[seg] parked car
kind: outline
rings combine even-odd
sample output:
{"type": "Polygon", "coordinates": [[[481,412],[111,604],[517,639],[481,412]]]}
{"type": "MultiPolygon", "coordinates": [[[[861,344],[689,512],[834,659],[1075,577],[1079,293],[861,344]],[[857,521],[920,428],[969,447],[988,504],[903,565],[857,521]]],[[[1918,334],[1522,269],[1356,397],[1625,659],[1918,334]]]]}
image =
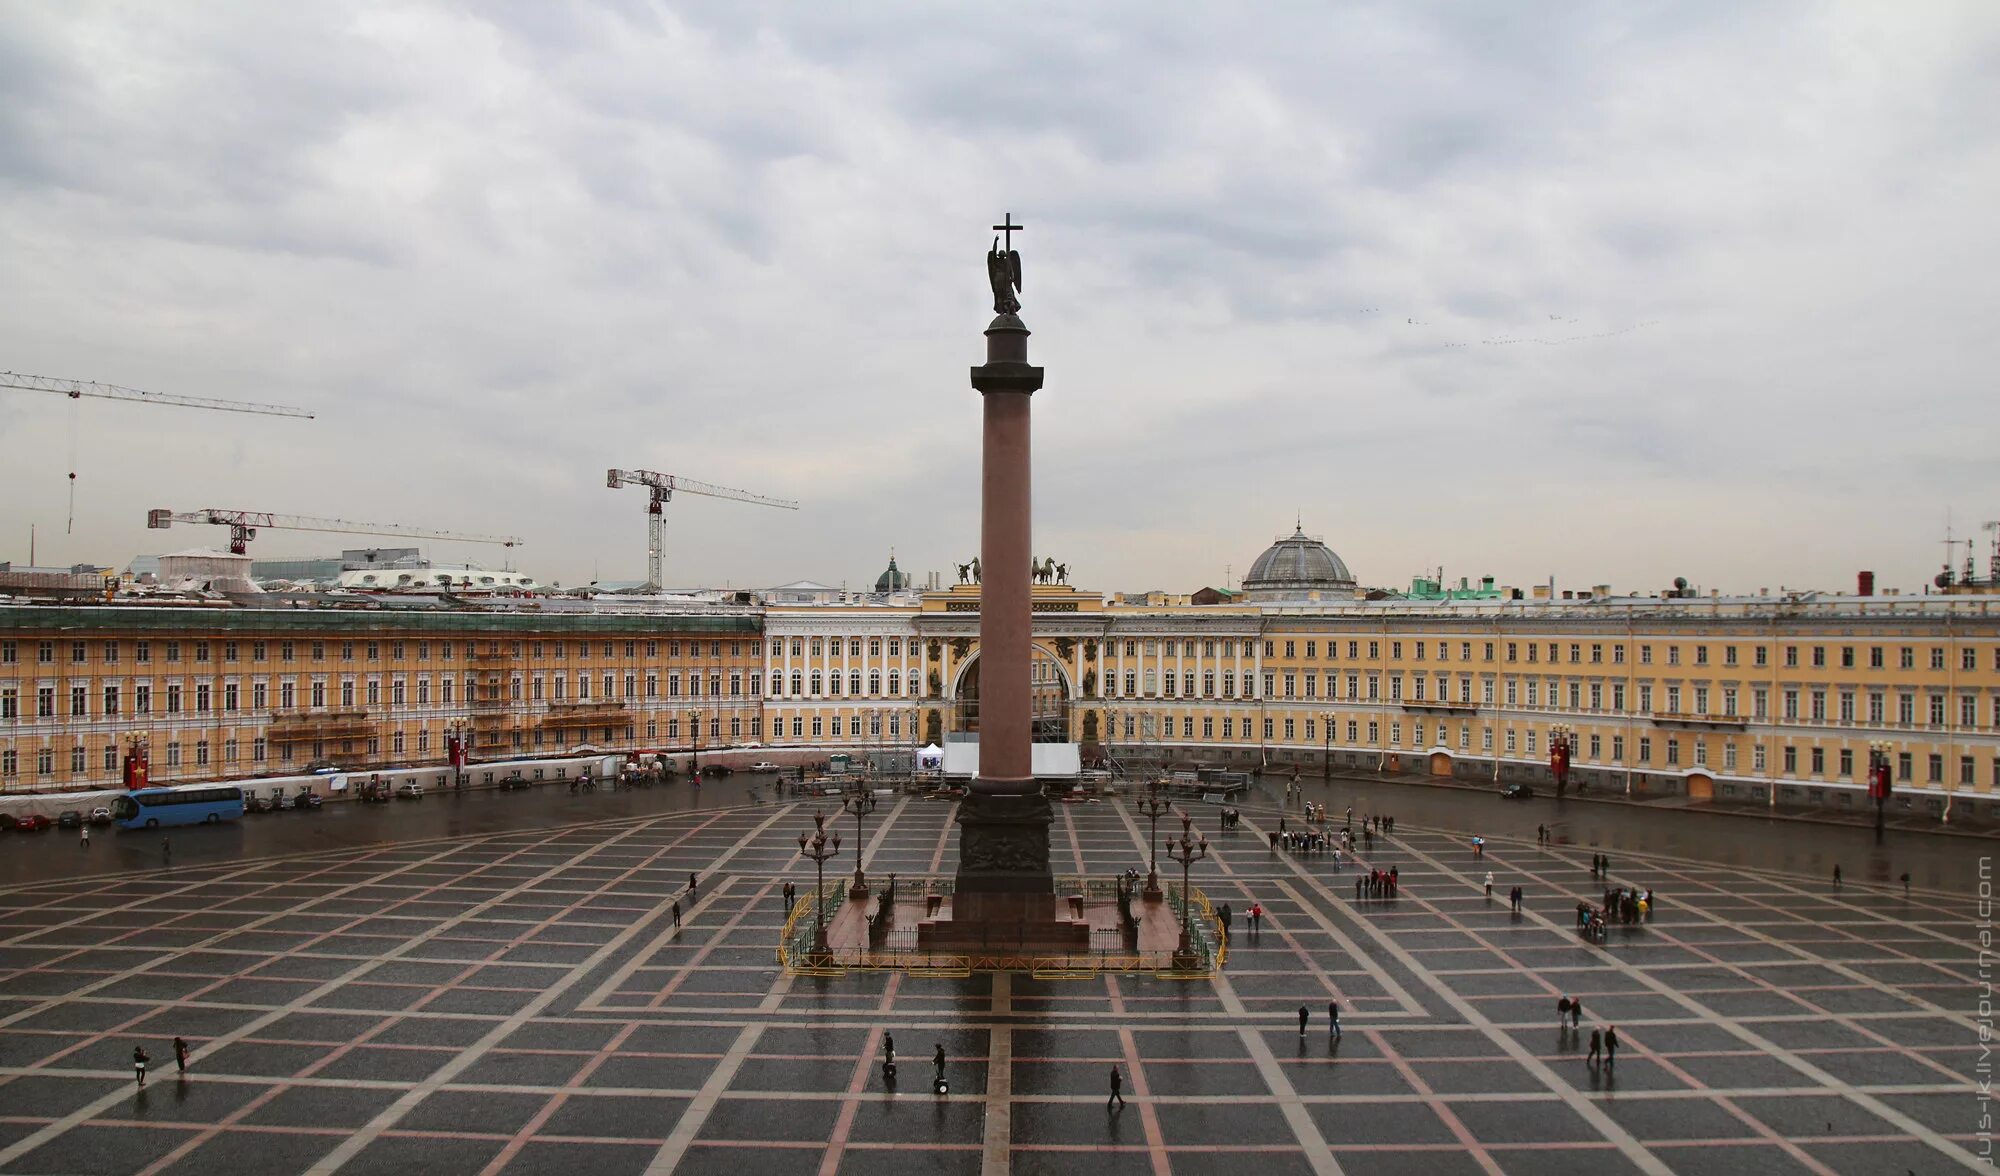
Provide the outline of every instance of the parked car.
{"type": "Polygon", "coordinates": [[[109,807],[99,806],[92,809],[88,819],[90,824],[100,826],[112,823],[113,817],[109,807]]]}
{"type": "Polygon", "coordinates": [[[57,823],[61,828],[68,829],[80,828],[84,823],[83,814],[77,810],[65,810],[58,815],[57,823]]]}
{"type": "Polygon", "coordinates": [[[279,811],[288,809],[293,806],[292,796],[274,789],[269,799],[270,811],[279,811]]]}
{"type": "Polygon", "coordinates": [[[753,772],[777,772],[781,770],[780,765],[769,761],[759,761],[751,765],[749,770],[753,772]]]}
{"type": "Polygon", "coordinates": [[[1535,793],[1530,785],[1523,783],[1515,783],[1508,786],[1500,795],[1502,799],[1534,799],[1535,793]]]}
{"type": "Polygon", "coordinates": [[[732,775],[733,769],[725,765],[715,763],[703,764],[700,771],[702,776],[717,777],[732,775]]]}
{"type": "Polygon", "coordinates": [[[36,814],[28,814],[17,818],[15,830],[25,833],[46,831],[51,828],[53,823],[47,816],[36,814]]]}
{"type": "Polygon", "coordinates": [[[0,831],[12,831],[17,827],[18,820],[12,813],[0,813],[0,831]]]}
{"type": "Polygon", "coordinates": [[[317,810],[323,806],[323,798],[316,793],[306,792],[300,794],[295,800],[295,807],[300,809],[317,810]]]}
{"type": "Polygon", "coordinates": [[[496,785],[497,789],[502,791],[523,790],[530,788],[532,783],[521,773],[515,772],[500,779],[496,785]]]}
{"type": "Polygon", "coordinates": [[[272,802],[267,798],[246,792],[244,804],[246,813],[264,813],[272,810],[272,802]]]}
{"type": "Polygon", "coordinates": [[[397,787],[396,792],[398,799],[414,799],[421,800],[424,795],[424,786],[418,781],[406,781],[397,787]]]}

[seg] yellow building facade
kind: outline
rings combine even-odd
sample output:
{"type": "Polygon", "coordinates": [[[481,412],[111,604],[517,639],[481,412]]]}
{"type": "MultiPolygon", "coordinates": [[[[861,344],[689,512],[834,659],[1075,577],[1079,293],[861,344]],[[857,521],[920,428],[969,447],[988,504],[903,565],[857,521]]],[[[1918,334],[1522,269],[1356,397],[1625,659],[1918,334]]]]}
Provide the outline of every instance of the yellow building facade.
{"type": "MultiPolygon", "coordinates": [[[[1218,604],[1108,604],[1101,594],[1051,584],[1034,590],[1036,738],[1081,743],[1128,767],[1178,765],[1443,775],[1476,780],[1545,779],[1552,731],[1571,733],[1573,782],[1586,788],[1750,802],[1863,806],[1871,743],[1887,743],[1900,804],[1961,818],[2000,818],[2000,598],[1985,596],[1600,597],[1582,600],[1359,600],[1353,591],[1218,604]]],[[[761,747],[791,753],[903,751],[977,733],[978,588],[964,584],[947,591],[790,606],[706,605],[664,610],[611,603],[583,611],[172,607],[129,604],[0,606],[0,789],[17,791],[109,786],[134,741],[146,743],[156,781],[288,775],[327,759],[347,768],[443,763],[451,734],[468,736],[475,760],[573,752],[761,747]]]]}

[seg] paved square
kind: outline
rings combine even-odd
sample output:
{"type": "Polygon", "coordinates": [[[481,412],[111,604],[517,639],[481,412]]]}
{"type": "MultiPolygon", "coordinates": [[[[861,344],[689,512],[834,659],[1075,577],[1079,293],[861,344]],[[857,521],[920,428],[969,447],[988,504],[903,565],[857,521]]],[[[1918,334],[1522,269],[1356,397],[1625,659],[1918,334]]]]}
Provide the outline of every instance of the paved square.
{"type": "MultiPolygon", "coordinates": [[[[1659,893],[1655,918],[1590,947],[1572,930],[1575,901],[1602,893],[1584,850],[1494,839],[1476,861],[1456,835],[1405,828],[1363,856],[1400,872],[1399,898],[1355,900],[1353,865],[1270,849],[1277,813],[1248,811],[1241,830],[1215,833],[1197,883],[1238,913],[1227,969],[1211,983],[1116,974],[1084,980],[783,975],[775,960],[782,880],[811,883],[795,852],[807,809],[792,804],[695,812],[126,875],[70,878],[0,889],[0,1173],[573,1173],[1228,1172],[1930,1172],[1978,1166],[1976,911],[1970,898],[1854,884],[1834,893],[1816,880],[1652,855],[1623,855],[1612,877],[1659,893]],[[1589,1030],[1615,1022],[1622,1047],[1614,1064],[1587,1063],[1589,1030]],[[1584,1002],[1581,1033],[1556,1027],[1559,995],[1584,1002]],[[944,1046],[951,1095],[929,1093],[930,1054],[944,1046]],[[901,1088],[885,1089],[878,1061],[894,1035],[901,1088]],[[147,1086],[134,1086],[130,1051],[142,1043],[153,1057],[147,1086]],[[1105,1110],[1112,1065],[1124,1075],[1125,1110],[1105,1110]],[[193,1045],[189,1074],[174,1073],[173,1035],[193,1045]],[[1253,900],[1267,909],[1263,930],[1248,934],[1241,916],[1253,900]],[[1328,1033],[1328,1001],[1341,1002],[1343,1036],[1328,1033]],[[1507,909],[1511,886],[1526,888],[1526,911],[1507,909]]],[[[870,871],[950,872],[955,841],[950,804],[906,798],[884,806],[868,831],[870,871]]],[[[1063,805],[1053,836],[1058,869],[1109,873],[1143,862],[1143,827],[1122,804],[1063,805]]]]}

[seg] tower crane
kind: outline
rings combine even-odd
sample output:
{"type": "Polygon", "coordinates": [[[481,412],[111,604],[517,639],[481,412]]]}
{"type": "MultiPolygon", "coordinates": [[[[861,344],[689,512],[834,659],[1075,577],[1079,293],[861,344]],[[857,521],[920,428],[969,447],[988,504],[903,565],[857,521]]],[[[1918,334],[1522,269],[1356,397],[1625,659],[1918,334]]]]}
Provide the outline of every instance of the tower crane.
{"type": "Polygon", "coordinates": [[[743,491],[651,471],[611,469],[607,471],[607,487],[615,489],[628,485],[641,485],[650,488],[649,510],[648,587],[657,590],[664,587],[662,567],[664,543],[663,507],[676,491],[791,510],[800,508],[797,502],[756,495],[743,491]]]}
{"type": "MultiPolygon", "coordinates": [[[[294,407],[205,397],[193,397],[154,393],[116,385],[0,371],[0,388],[57,393],[66,396],[74,402],[86,397],[224,411],[313,419],[314,414],[294,407]]],[[[73,528],[76,484],[76,433],[73,412],[70,446],[70,469],[68,475],[70,528],[73,528]]]]}
{"type": "Polygon", "coordinates": [[[305,410],[288,406],[203,397],[193,397],[149,392],[115,385],[0,371],[0,388],[50,392],[65,395],[73,400],[88,397],[173,406],[312,419],[314,414],[305,410]]]}
{"type": "Polygon", "coordinates": [[[165,508],[148,511],[147,523],[148,529],[168,529],[174,522],[229,526],[230,530],[230,552],[246,555],[248,542],[255,538],[259,529],[275,529],[415,538],[502,545],[512,548],[523,543],[519,537],[479,535],[429,529],[397,524],[378,524],[337,519],[213,508],[203,508],[195,511],[175,512],[165,508]]]}

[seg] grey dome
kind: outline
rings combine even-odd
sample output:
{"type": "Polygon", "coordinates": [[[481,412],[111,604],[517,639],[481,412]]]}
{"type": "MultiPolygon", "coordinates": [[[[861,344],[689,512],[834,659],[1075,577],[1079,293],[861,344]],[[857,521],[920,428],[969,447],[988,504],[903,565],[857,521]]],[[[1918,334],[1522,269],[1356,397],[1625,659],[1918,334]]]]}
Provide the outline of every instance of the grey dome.
{"type": "Polygon", "coordinates": [[[1254,599],[1268,599],[1299,595],[1322,590],[1340,591],[1354,588],[1355,581],[1347,566],[1325,543],[1304,533],[1301,525],[1291,536],[1278,540],[1255,560],[1242,583],[1242,589],[1254,599]]]}
{"type": "Polygon", "coordinates": [[[892,551],[887,569],[878,577],[875,586],[876,593],[886,593],[906,590],[912,586],[912,580],[909,574],[899,571],[893,551],[892,551]]]}

